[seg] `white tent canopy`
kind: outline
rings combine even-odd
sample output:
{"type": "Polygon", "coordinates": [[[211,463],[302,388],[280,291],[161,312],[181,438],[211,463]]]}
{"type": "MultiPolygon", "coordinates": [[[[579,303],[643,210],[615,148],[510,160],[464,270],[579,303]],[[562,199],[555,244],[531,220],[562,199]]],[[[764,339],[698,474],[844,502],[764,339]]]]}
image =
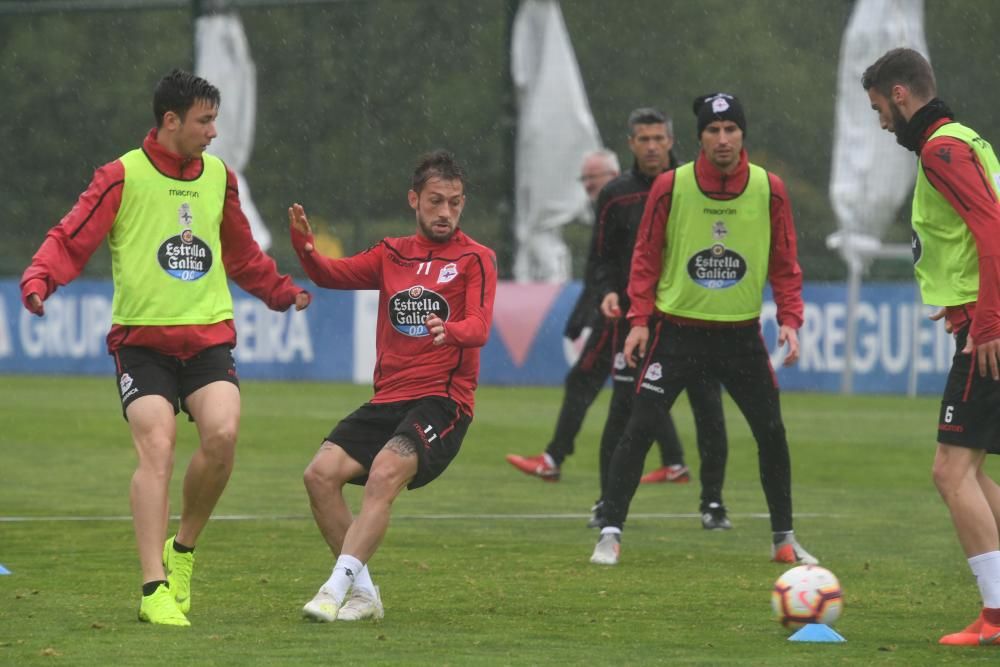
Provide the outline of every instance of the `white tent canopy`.
{"type": "Polygon", "coordinates": [[[523,0],[514,21],[512,40],[512,75],[518,103],[518,119],[515,162],[515,229],[517,245],[513,275],[517,281],[565,282],[571,278],[571,264],[568,249],[561,237],[561,226],[586,215],[588,200],[577,178],[584,154],[601,146],[600,136],[590,110],[579,69],[558,3],[554,0],[523,0]]]}
{"type": "Polygon", "coordinates": [[[209,152],[223,160],[236,174],[242,209],[250,224],[253,235],[263,250],[269,249],[271,242],[271,236],[252,199],[249,187],[244,175],[253,147],[256,111],[256,70],[239,16],[233,13],[197,17],[195,40],[196,57],[195,72],[220,89],[222,102],[217,122],[218,135],[213,141],[209,152]]]}
{"type": "MultiPolygon", "coordinates": [[[[848,266],[847,339],[842,391],[849,394],[852,390],[854,346],[856,335],[856,315],[862,273],[874,257],[910,258],[909,244],[884,245],[881,240],[912,189],[915,177],[916,161],[911,153],[898,146],[893,135],[881,129],[861,81],[864,70],[889,49],[906,46],[927,55],[923,26],[924,19],[923,0],[857,0],[842,41],[839,67],[830,191],[831,202],[838,221],[839,231],[827,238],[827,245],[840,253],[848,266]]],[[[915,391],[915,376],[911,376],[911,391],[915,391]]]]}

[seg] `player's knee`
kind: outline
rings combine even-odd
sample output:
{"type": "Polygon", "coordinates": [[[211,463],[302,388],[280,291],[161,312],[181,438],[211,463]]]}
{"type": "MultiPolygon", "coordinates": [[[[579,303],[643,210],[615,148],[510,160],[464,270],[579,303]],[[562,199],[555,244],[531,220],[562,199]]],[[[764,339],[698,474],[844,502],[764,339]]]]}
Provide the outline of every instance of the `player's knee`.
{"type": "Polygon", "coordinates": [[[787,434],[782,421],[779,419],[773,419],[762,423],[751,429],[760,449],[770,451],[788,451],[788,445],[787,434]]]}
{"type": "Polygon", "coordinates": [[[212,458],[223,462],[232,460],[238,435],[238,427],[236,423],[221,425],[212,429],[202,437],[202,447],[207,455],[212,458]]]}
{"type": "Polygon", "coordinates": [[[391,499],[395,497],[406,483],[412,478],[415,471],[409,471],[409,464],[412,459],[404,459],[400,461],[376,461],[369,473],[365,488],[365,496],[372,495],[391,499]]]}
{"type": "Polygon", "coordinates": [[[162,475],[172,472],[174,460],[174,441],[168,435],[145,435],[136,441],[136,447],[138,455],[138,467],[162,475]]]}
{"type": "Polygon", "coordinates": [[[308,465],[303,474],[303,481],[306,488],[310,495],[314,495],[335,486],[335,477],[330,470],[318,465],[314,461],[308,465]]]}
{"type": "Polygon", "coordinates": [[[638,441],[649,440],[653,440],[659,424],[659,416],[654,413],[646,411],[633,411],[628,418],[625,428],[623,440],[638,441]]]}
{"type": "Polygon", "coordinates": [[[932,468],[932,479],[935,486],[942,495],[952,491],[957,486],[961,476],[947,460],[941,457],[935,459],[932,468]]]}
{"type": "Polygon", "coordinates": [[[374,491],[380,493],[391,487],[398,476],[397,472],[394,470],[395,466],[384,464],[373,465],[370,471],[366,485],[366,491],[374,491]]]}

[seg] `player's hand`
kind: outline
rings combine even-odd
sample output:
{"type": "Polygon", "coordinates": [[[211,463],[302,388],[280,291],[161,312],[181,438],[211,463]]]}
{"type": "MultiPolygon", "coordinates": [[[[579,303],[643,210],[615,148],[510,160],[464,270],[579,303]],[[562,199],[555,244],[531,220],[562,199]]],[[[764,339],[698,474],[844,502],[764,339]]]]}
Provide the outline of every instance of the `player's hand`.
{"type": "Polygon", "coordinates": [[[443,344],[445,340],[445,323],[440,317],[435,314],[431,314],[425,318],[424,323],[427,328],[429,333],[432,337],[432,342],[435,346],[439,346],[443,344]]]}
{"type": "Polygon", "coordinates": [[[986,343],[979,345],[974,344],[971,334],[969,334],[967,340],[966,345],[962,352],[970,354],[975,351],[979,372],[982,377],[987,377],[988,374],[994,381],[1000,380],[1000,339],[994,339],[986,343]]]}
{"type": "Polygon", "coordinates": [[[309,306],[311,302],[311,298],[309,293],[305,291],[302,291],[296,294],[294,303],[296,311],[300,311],[303,310],[309,306]]]}
{"type": "Polygon", "coordinates": [[[621,316],[621,314],[618,294],[614,292],[609,292],[603,299],[600,306],[600,310],[605,317],[609,319],[616,319],[621,316]]]}
{"type": "Polygon", "coordinates": [[[778,339],[779,347],[784,346],[787,341],[788,347],[788,351],[783,362],[783,366],[790,366],[798,360],[799,356],[799,343],[796,329],[786,325],[782,325],[779,331],[779,335],[778,339]]]}
{"type": "Polygon", "coordinates": [[[27,300],[28,310],[32,313],[40,317],[44,315],[44,308],[43,301],[37,293],[32,293],[28,295],[27,300]]]}
{"type": "MultiPolygon", "coordinates": [[[[940,320],[946,316],[947,310],[946,308],[941,308],[927,317],[934,322],[940,320]]],[[[951,334],[953,331],[953,327],[950,321],[945,319],[944,324],[945,332],[951,334]]]]}
{"type": "MultiPolygon", "coordinates": [[[[312,231],[303,207],[299,204],[295,202],[288,210],[289,225],[296,231],[306,236],[312,237],[312,231]]],[[[307,242],[304,246],[305,252],[312,252],[314,248],[312,242],[307,242]]]]}
{"type": "Polygon", "coordinates": [[[645,356],[649,337],[649,330],[647,326],[633,326],[628,335],[625,342],[623,352],[627,364],[630,368],[634,368],[638,365],[638,360],[645,356]]]}

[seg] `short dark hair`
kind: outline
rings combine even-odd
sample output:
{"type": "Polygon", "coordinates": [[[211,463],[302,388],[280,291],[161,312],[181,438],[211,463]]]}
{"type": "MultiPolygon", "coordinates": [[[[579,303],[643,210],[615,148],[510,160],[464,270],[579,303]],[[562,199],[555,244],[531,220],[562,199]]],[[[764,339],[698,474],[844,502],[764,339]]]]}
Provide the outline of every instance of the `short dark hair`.
{"type": "Polygon", "coordinates": [[[635,108],[630,114],[627,123],[628,136],[631,137],[635,135],[635,125],[665,124],[668,136],[673,136],[673,129],[671,119],[661,111],[655,108],[649,107],[635,108]]]}
{"type": "Polygon", "coordinates": [[[932,67],[925,57],[915,50],[907,48],[896,48],[887,52],[866,69],[862,76],[862,86],[866,91],[874,88],[877,92],[886,97],[890,96],[893,85],[904,85],[916,96],[929,99],[936,96],[936,81],[932,67]]]}
{"type": "Polygon", "coordinates": [[[194,105],[197,100],[201,100],[215,107],[220,106],[221,96],[218,88],[202,78],[180,69],[174,69],[162,78],[157,84],[154,90],[153,103],[153,111],[157,127],[161,127],[166,112],[173,111],[183,119],[187,111],[194,105]]]}
{"type": "Polygon", "coordinates": [[[413,191],[420,193],[427,181],[435,177],[448,181],[457,180],[461,181],[464,189],[466,181],[464,172],[451,153],[441,148],[424,154],[419,158],[413,173],[411,186],[413,191]]]}

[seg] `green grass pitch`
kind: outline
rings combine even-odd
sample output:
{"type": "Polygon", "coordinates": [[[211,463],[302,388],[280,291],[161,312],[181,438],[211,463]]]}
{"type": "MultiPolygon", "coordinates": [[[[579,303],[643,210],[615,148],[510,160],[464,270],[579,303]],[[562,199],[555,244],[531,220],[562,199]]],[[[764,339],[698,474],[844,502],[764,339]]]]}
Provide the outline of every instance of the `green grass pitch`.
{"type": "MultiPolygon", "coordinates": [[[[400,496],[386,540],[369,565],[387,608],[381,623],[316,624],[303,621],[299,610],[328,575],[332,561],[310,517],[300,473],[334,423],[370,396],[366,386],[244,381],[243,420],[234,476],[198,546],[190,629],[158,628],[136,622],[140,579],[126,495],[135,459],[111,378],[0,377],[0,562],[13,573],[0,578],[0,664],[21,665],[270,665],[351,664],[462,665],[686,664],[699,665],[887,665],[997,664],[997,649],[937,647],[938,636],[961,628],[977,614],[978,592],[930,478],[937,400],[786,393],[783,406],[792,452],[796,531],[803,544],[841,578],[847,606],[836,628],[848,641],[843,644],[795,644],[770,616],[769,589],[784,567],[769,561],[769,532],[752,439],[739,411],[727,400],[730,453],[725,496],[735,528],[727,533],[706,533],[697,518],[699,484],[640,486],[625,533],[621,563],[615,568],[588,564],[597,533],[584,525],[597,491],[597,443],[606,410],[606,393],[593,408],[558,484],[525,477],[503,461],[506,453],[538,454],[550,437],[561,396],[560,389],[483,387],[478,393],[477,414],[458,459],[435,484],[400,496]]],[[[171,498],[178,499],[183,469],[195,445],[194,426],[181,422],[171,498]]],[[[691,414],[683,398],[673,410],[692,469],[698,467],[691,414]]]]}

